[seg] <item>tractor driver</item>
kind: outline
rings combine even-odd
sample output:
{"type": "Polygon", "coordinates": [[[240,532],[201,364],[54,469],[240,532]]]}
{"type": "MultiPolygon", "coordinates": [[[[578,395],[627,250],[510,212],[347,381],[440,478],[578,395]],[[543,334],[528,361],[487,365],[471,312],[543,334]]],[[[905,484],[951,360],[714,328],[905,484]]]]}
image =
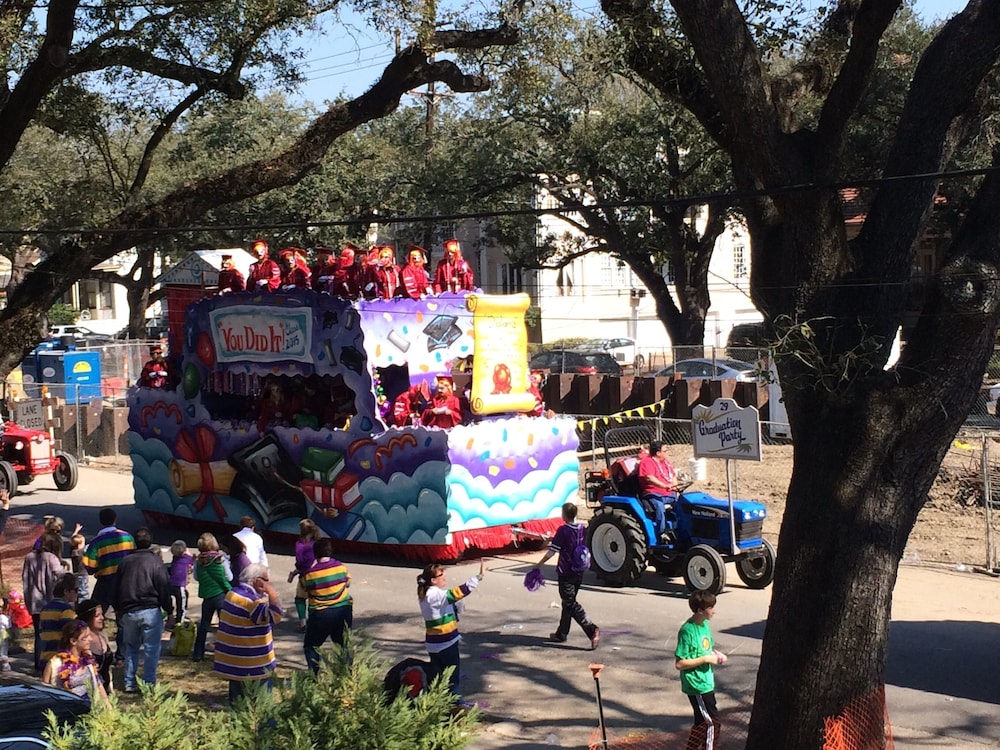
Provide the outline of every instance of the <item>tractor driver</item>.
{"type": "Polygon", "coordinates": [[[654,508],[656,533],[662,542],[666,528],[665,509],[667,504],[673,501],[672,494],[677,486],[677,473],[668,459],[666,445],[660,441],[652,441],[649,446],[648,454],[641,458],[638,469],[638,478],[641,500],[654,508]]]}

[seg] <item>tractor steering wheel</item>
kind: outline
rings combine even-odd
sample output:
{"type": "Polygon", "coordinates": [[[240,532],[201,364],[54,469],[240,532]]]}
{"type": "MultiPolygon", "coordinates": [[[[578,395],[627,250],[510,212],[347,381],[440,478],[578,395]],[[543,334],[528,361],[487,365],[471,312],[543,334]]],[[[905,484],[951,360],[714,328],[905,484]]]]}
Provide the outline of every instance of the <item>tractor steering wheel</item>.
{"type": "Polygon", "coordinates": [[[679,496],[693,484],[693,480],[680,480],[675,484],[672,490],[679,496]]]}

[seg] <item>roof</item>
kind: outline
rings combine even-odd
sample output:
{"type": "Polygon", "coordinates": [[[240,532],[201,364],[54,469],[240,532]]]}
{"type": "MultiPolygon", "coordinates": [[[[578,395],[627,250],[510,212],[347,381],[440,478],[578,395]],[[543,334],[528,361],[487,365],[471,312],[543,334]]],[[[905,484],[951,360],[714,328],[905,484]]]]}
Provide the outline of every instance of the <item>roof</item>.
{"type": "Polygon", "coordinates": [[[153,283],[166,286],[175,285],[200,286],[210,287],[218,285],[218,273],[221,268],[223,255],[231,255],[234,267],[246,276],[252,263],[256,260],[252,255],[242,248],[216,249],[196,250],[160,276],[153,283]]]}

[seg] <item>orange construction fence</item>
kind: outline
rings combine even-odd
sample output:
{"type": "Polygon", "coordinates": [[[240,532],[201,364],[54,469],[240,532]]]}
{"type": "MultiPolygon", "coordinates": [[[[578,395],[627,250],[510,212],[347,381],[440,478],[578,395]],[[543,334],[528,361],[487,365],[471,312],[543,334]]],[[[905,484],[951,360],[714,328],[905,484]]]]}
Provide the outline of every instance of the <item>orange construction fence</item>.
{"type": "MultiPolygon", "coordinates": [[[[592,731],[589,741],[588,750],[743,750],[746,745],[751,709],[747,705],[720,711],[714,724],[704,724],[682,731],[619,734],[608,728],[606,745],[599,727],[592,731]]],[[[823,750],[893,750],[894,746],[883,687],[872,693],[854,700],[840,715],[826,719],[824,725],[823,750]]]]}

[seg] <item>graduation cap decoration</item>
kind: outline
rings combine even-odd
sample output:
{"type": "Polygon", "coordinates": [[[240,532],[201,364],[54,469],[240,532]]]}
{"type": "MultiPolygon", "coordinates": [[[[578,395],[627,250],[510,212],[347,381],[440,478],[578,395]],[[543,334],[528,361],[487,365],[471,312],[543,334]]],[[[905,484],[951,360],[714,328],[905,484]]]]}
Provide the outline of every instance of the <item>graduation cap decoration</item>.
{"type": "Polygon", "coordinates": [[[348,369],[360,375],[362,372],[366,359],[365,354],[361,351],[351,345],[350,347],[345,347],[341,350],[340,355],[341,364],[348,369]]]}
{"type": "Polygon", "coordinates": [[[448,347],[463,335],[457,324],[457,317],[452,315],[438,315],[421,331],[428,336],[427,348],[429,352],[448,347]]]}

